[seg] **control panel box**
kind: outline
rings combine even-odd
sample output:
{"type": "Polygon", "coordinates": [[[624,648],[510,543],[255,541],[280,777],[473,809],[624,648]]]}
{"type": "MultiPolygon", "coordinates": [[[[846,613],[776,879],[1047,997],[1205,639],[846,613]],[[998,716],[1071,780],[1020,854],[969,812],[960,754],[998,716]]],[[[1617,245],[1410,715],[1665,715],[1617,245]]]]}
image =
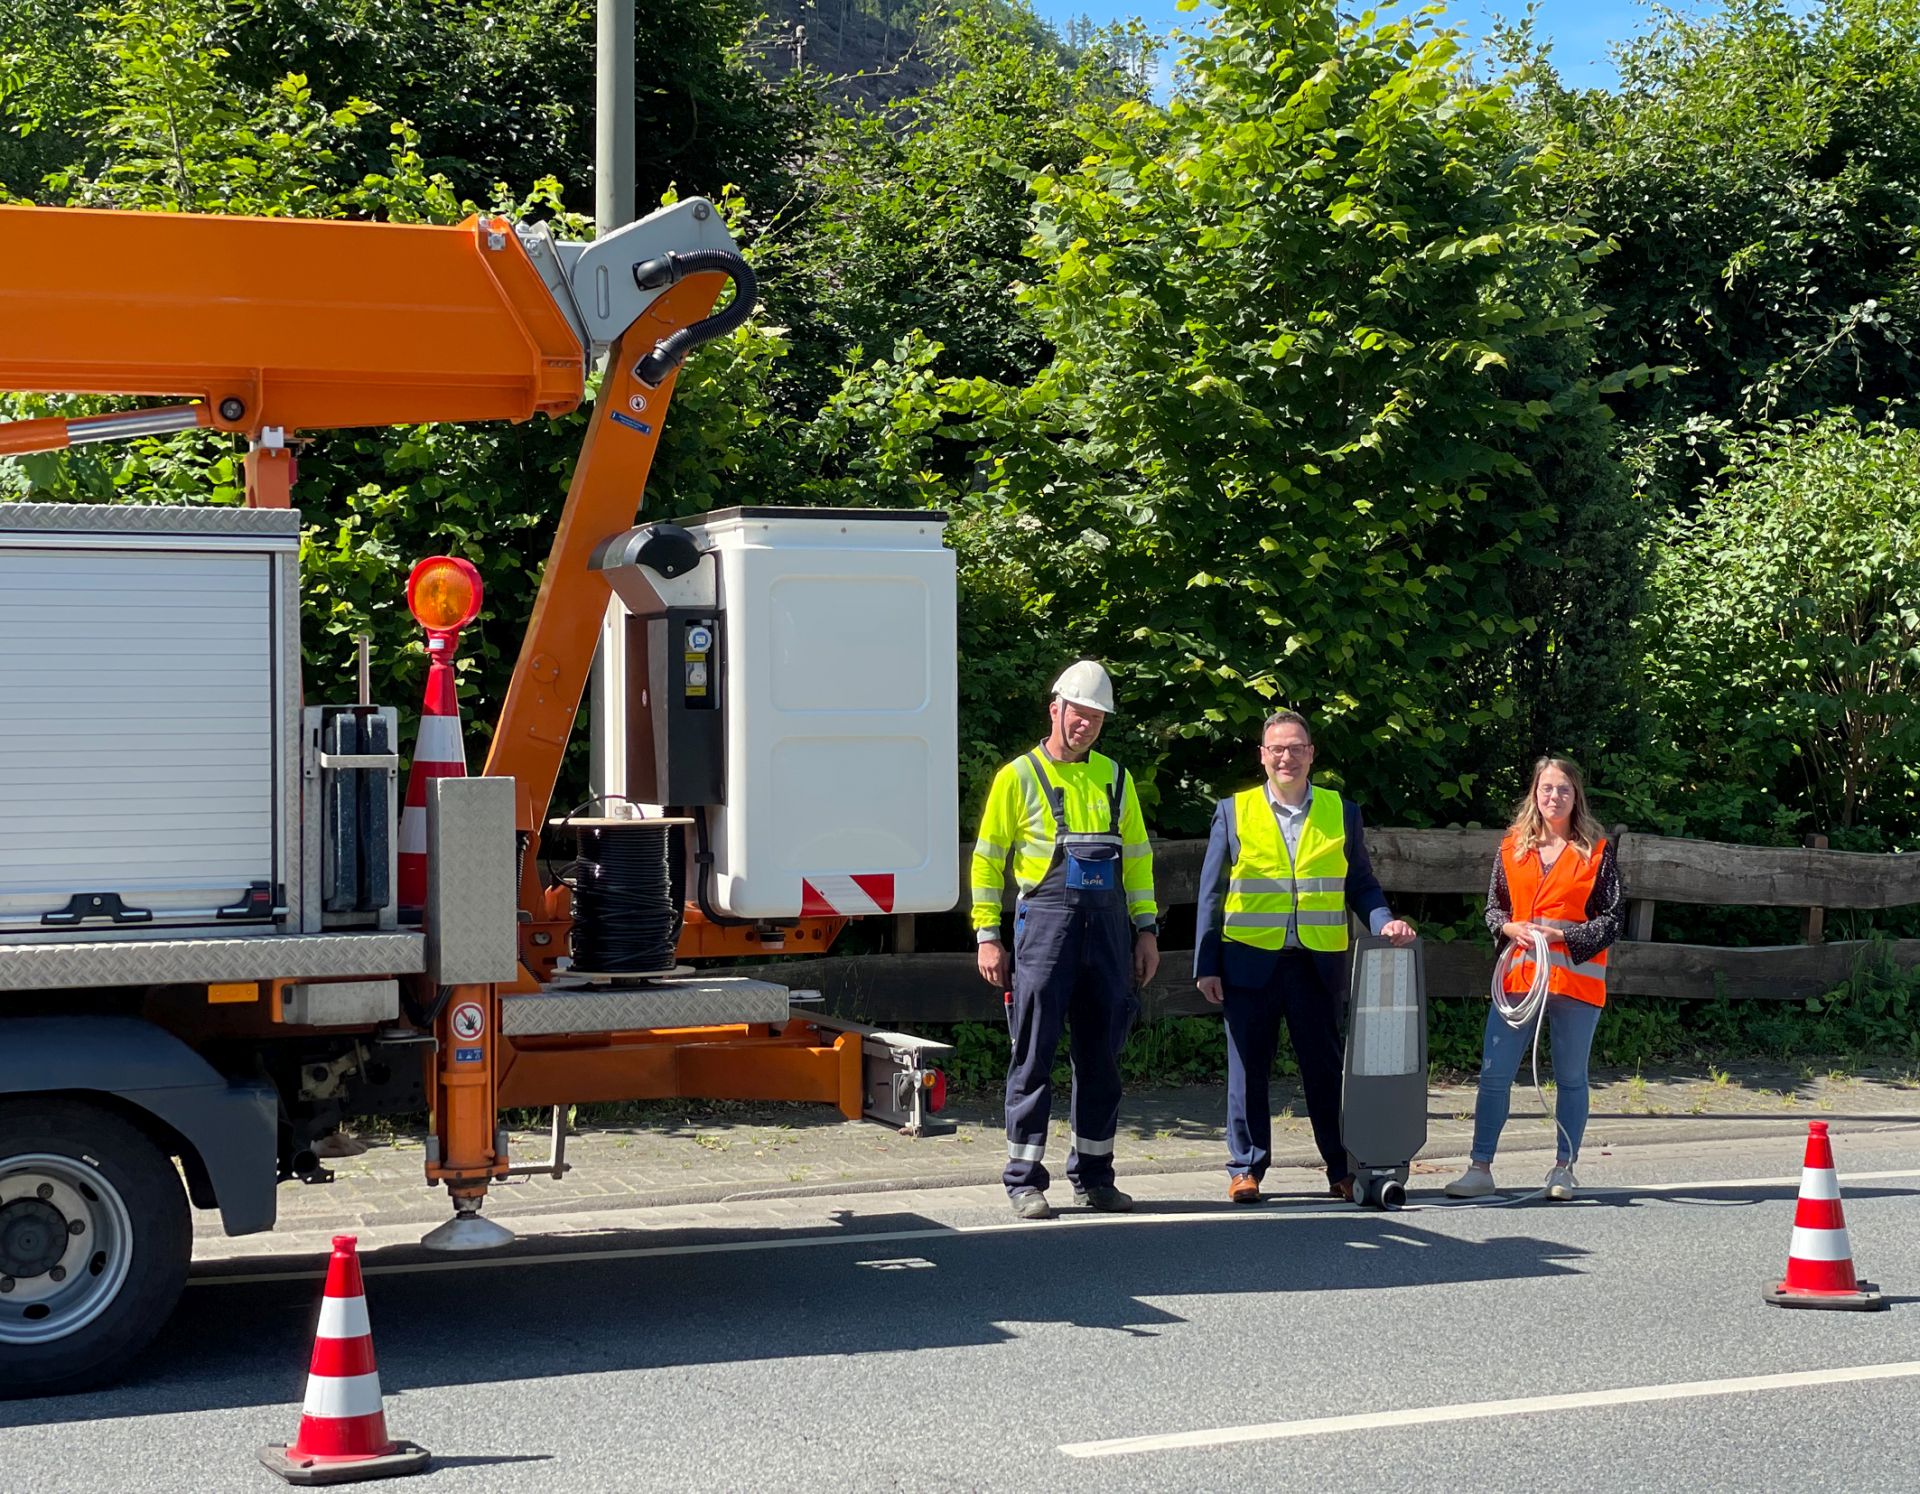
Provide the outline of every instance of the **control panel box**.
{"type": "Polygon", "coordinates": [[[724,803],[724,751],[721,666],[721,620],[715,608],[669,608],[657,616],[626,615],[623,624],[627,670],[624,793],[639,802],[690,808],[724,803]]]}

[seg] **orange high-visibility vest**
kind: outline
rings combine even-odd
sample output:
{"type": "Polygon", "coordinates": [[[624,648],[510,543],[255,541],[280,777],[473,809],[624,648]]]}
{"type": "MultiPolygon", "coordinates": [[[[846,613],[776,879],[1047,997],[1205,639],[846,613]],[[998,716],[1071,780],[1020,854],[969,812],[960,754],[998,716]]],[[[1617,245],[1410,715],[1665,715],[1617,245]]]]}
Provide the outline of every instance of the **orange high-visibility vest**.
{"type": "MultiPolygon", "coordinates": [[[[1583,858],[1576,846],[1568,845],[1544,875],[1537,850],[1518,856],[1514,836],[1506,837],[1500,851],[1510,896],[1512,921],[1536,923],[1565,930],[1585,922],[1606,842],[1597,839],[1591,855],[1583,858]]],[[[1584,964],[1573,964],[1564,945],[1549,946],[1549,990],[1597,1006],[1605,1006],[1607,953],[1604,949],[1584,964]]],[[[1523,994],[1532,984],[1536,968],[1525,945],[1509,966],[1505,980],[1506,990],[1523,994]]]]}

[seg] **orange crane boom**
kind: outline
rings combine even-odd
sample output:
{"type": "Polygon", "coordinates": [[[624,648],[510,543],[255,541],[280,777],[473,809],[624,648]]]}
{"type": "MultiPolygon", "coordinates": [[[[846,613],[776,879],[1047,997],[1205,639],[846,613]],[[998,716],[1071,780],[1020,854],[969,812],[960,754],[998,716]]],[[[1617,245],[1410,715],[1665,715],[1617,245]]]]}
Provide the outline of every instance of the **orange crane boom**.
{"type": "MultiPolygon", "coordinates": [[[[595,358],[606,353],[606,369],[484,771],[513,781],[520,846],[520,990],[538,990],[568,947],[565,889],[549,894],[539,872],[539,841],[612,593],[589,561],[597,544],[635,522],[682,356],[742,322],[753,306],[753,277],[711,204],[690,198],[584,246],[554,241],[544,228],[484,215],[447,227],[0,206],[0,389],[59,394],[162,397],[184,404],[0,425],[0,456],[196,428],[213,428],[249,439],[247,502],[254,507],[290,506],[293,435],[356,426],[522,419],[576,409],[595,358]],[[729,277],[737,293],[725,311],[711,309],[729,277]]],[[[516,1103],[556,1103],[592,1092],[825,1098],[854,1118],[862,1113],[862,1039],[794,1021],[775,1031],[692,1028],[518,1047],[499,1032],[497,988],[456,984],[441,993],[426,1081],[437,1138],[427,1176],[448,1186],[461,1222],[474,1216],[490,1181],[508,1174],[495,1116],[509,1073],[516,1103]],[[485,1043],[455,1037],[447,1013],[463,1004],[489,1012],[485,1043]]],[[[692,922],[689,943],[705,954],[747,952],[749,929],[692,922]]],[[[825,944],[844,920],[811,919],[797,932],[825,944]]]]}
{"type": "Polygon", "coordinates": [[[209,426],[238,433],[529,417],[574,409],[584,393],[585,350],[511,223],[479,216],[453,227],[23,207],[0,207],[0,249],[10,268],[0,287],[0,388],[55,393],[189,397],[205,404],[209,426]]]}

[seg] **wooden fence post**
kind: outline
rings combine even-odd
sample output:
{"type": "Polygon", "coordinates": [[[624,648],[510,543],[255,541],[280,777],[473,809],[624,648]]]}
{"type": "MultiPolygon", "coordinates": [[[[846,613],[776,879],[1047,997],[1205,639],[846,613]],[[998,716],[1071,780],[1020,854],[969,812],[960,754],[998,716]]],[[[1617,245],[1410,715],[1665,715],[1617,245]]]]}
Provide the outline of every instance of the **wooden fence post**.
{"type": "MultiPolygon", "coordinates": [[[[1645,942],[1651,941],[1655,902],[1649,899],[1629,897],[1625,938],[1632,941],[1645,942]]],[[[1628,832],[1624,825],[1614,825],[1607,831],[1615,853],[1617,867],[1624,859],[1624,840],[1628,832]]]]}
{"type": "MultiPolygon", "coordinates": [[[[1824,907],[1808,907],[1803,912],[1801,943],[1806,944],[1818,944],[1824,942],[1824,907]]],[[[1812,849],[1826,849],[1829,844],[1829,836],[1819,833],[1806,834],[1803,843],[1812,849]]]]}

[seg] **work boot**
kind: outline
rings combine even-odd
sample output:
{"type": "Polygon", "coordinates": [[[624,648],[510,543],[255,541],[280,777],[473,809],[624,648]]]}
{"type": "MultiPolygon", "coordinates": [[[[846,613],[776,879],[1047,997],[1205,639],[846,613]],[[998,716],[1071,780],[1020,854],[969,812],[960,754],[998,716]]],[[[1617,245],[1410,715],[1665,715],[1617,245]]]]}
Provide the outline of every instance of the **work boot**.
{"type": "Polygon", "coordinates": [[[1134,1206],[1134,1198],[1111,1185],[1094,1185],[1085,1189],[1075,1188],[1075,1200],[1078,1205],[1098,1212],[1129,1212],[1134,1206]]]}
{"type": "Polygon", "coordinates": [[[1459,1178],[1447,1184],[1444,1191],[1447,1196],[1457,1198],[1478,1198],[1493,1194],[1496,1190],[1489,1166],[1472,1161],[1459,1178]]]}
{"type": "Polygon", "coordinates": [[[1230,1177],[1228,1195],[1231,1202],[1242,1204],[1257,1204],[1261,1198],[1259,1181],[1250,1174],[1235,1174],[1230,1177]]]}
{"type": "Polygon", "coordinates": [[[1054,1213],[1044,1193],[1036,1189],[1021,1189],[1010,1194],[1010,1202],[1013,1213],[1021,1219],[1044,1220],[1054,1217],[1054,1213]]]}
{"type": "Polygon", "coordinates": [[[1555,1166],[1547,1175],[1545,1191],[1548,1199],[1555,1201],[1568,1201],[1574,1197],[1577,1185],[1577,1181],[1572,1170],[1571,1164],[1562,1163],[1555,1166]]]}

